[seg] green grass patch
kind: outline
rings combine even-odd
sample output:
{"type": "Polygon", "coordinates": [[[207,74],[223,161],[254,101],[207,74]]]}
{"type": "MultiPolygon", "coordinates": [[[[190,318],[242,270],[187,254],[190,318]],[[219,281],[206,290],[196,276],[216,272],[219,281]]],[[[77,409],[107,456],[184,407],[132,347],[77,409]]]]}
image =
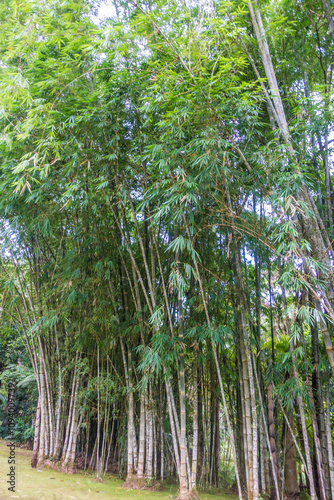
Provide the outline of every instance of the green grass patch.
{"type": "MultiPolygon", "coordinates": [[[[122,488],[124,482],[115,475],[106,475],[103,483],[94,482],[94,474],[81,471],[77,474],[66,474],[46,469],[39,471],[30,467],[31,451],[16,448],[16,465],[17,485],[15,493],[9,492],[8,488],[6,475],[9,471],[7,460],[8,453],[5,441],[0,443],[0,500],[15,498],[30,500],[66,500],[70,499],[83,500],[89,499],[98,500],[155,500],[177,498],[177,485],[164,485],[164,490],[157,492],[133,490],[122,488]]],[[[230,495],[213,495],[206,493],[201,493],[199,499],[204,500],[234,500],[238,497],[230,495]]]]}

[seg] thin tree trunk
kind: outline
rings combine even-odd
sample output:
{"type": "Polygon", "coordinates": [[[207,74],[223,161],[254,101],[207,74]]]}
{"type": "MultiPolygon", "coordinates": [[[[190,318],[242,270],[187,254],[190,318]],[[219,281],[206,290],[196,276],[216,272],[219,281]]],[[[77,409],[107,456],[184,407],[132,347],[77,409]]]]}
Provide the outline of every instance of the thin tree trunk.
{"type": "Polygon", "coordinates": [[[166,379],[166,384],[167,404],[169,413],[170,425],[171,425],[172,437],[174,452],[176,463],[176,467],[178,475],[180,476],[180,458],[178,446],[177,433],[175,427],[175,422],[173,414],[171,398],[170,389],[170,382],[166,379]]]}
{"type": "MultiPolygon", "coordinates": [[[[155,422],[154,418],[154,416],[152,420],[153,424],[153,445],[154,443],[153,450],[153,475],[155,479],[157,476],[157,435],[155,422]]],[[[153,416],[153,412],[152,411],[152,416],[153,416]]]]}
{"type": "MultiPolygon", "coordinates": [[[[317,500],[315,489],[312,467],[311,454],[309,444],[305,415],[303,402],[301,396],[297,393],[297,401],[299,409],[302,432],[305,450],[307,468],[308,472],[308,476],[310,487],[311,500],[317,500]]],[[[299,379],[297,370],[296,365],[295,353],[293,343],[293,341],[290,342],[290,347],[292,355],[293,369],[293,374],[295,378],[297,386],[299,386],[299,379]]]]}
{"type": "MultiPolygon", "coordinates": [[[[315,411],[315,404],[312,390],[309,377],[308,372],[306,372],[306,384],[308,389],[311,405],[311,415],[313,432],[314,442],[316,454],[316,461],[318,476],[320,495],[321,500],[326,500],[325,476],[324,474],[323,461],[321,447],[320,437],[319,432],[319,428],[315,411]]],[[[303,329],[301,324],[301,334],[303,346],[303,351],[305,364],[307,365],[307,358],[305,341],[303,329]]]]}
{"type": "MultiPolygon", "coordinates": [[[[248,339],[246,336],[245,341],[245,345],[247,358],[249,377],[249,383],[251,400],[252,422],[252,431],[253,435],[252,444],[253,475],[253,497],[251,496],[254,500],[258,500],[259,493],[258,474],[258,425],[257,416],[256,399],[254,377],[252,362],[252,359],[250,355],[250,348],[248,339]]],[[[247,330],[243,331],[247,337],[247,330]]],[[[243,310],[240,314],[244,314],[243,310]]],[[[259,392],[261,387],[258,387],[259,392]]],[[[256,368],[254,365],[254,371],[256,368]]]]}
{"type": "Polygon", "coordinates": [[[130,363],[130,354],[128,351],[128,361],[127,362],[124,344],[121,337],[120,342],[122,355],[125,375],[127,391],[127,401],[128,405],[127,411],[128,415],[127,424],[127,480],[132,480],[134,470],[133,469],[133,430],[134,426],[133,421],[134,414],[133,413],[133,397],[132,382],[130,379],[130,366],[128,367],[128,363],[130,363]]]}
{"type": "Polygon", "coordinates": [[[196,490],[197,474],[197,466],[198,444],[198,386],[198,377],[197,360],[195,356],[193,371],[194,400],[193,417],[193,439],[192,462],[191,485],[191,490],[196,490]]]}
{"type": "MultiPolygon", "coordinates": [[[[180,487],[179,500],[186,500],[189,495],[187,476],[187,452],[186,429],[186,394],[185,389],[185,370],[184,351],[182,347],[181,349],[179,362],[180,384],[180,413],[181,415],[180,422],[180,487]]],[[[183,332],[184,324],[182,296],[179,296],[178,304],[179,328],[179,338],[182,345],[183,342],[183,332]]]]}
{"type": "Polygon", "coordinates": [[[242,365],[243,395],[244,399],[245,418],[245,434],[247,442],[247,455],[246,460],[248,472],[248,481],[247,485],[248,497],[249,500],[255,500],[255,488],[254,467],[253,462],[257,460],[257,455],[254,454],[254,448],[252,424],[252,405],[250,389],[250,384],[249,361],[246,350],[247,338],[246,328],[244,315],[242,291],[240,280],[242,277],[237,253],[235,253],[236,282],[237,298],[238,323],[240,330],[240,346],[242,365]]]}
{"type": "Polygon", "coordinates": [[[79,385],[79,377],[77,377],[76,385],[75,390],[73,397],[72,408],[72,414],[70,419],[71,423],[71,427],[70,429],[68,441],[67,448],[64,460],[64,464],[73,467],[74,463],[76,447],[76,442],[78,431],[78,411],[76,405],[78,391],[79,385]]]}
{"type": "Polygon", "coordinates": [[[139,447],[138,466],[137,477],[140,479],[144,477],[145,452],[145,394],[142,390],[140,400],[140,418],[139,441],[139,447]]]}
{"type": "Polygon", "coordinates": [[[100,454],[100,357],[99,352],[100,354],[99,345],[99,340],[97,340],[97,437],[96,458],[96,479],[99,480],[100,478],[99,474],[100,454]]]}
{"type": "Polygon", "coordinates": [[[160,477],[162,481],[164,478],[164,433],[163,426],[161,423],[160,427],[160,431],[161,449],[160,468],[160,477]]]}
{"type": "Polygon", "coordinates": [[[327,437],[328,457],[330,475],[331,489],[331,494],[332,500],[334,500],[334,472],[333,451],[332,435],[330,418],[331,412],[331,408],[329,392],[329,382],[327,378],[326,385],[326,433],[327,437]]]}
{"type": "Polygon", "coordinates": [[[294,443],[292,436],[293,428],[293,411],[289,410],[287,417],[288,416],[290,426],[285,425],[285,429],[283,442],[284,450],[284,480],[286,493],[288,497],[294,498],[299,492],[298,477],[297,472],[296,451],[294,443]]]}
{"type": "Polygon", "coordinates": [[[133,395],[132,386],[131,381],[129,385],[128,400],[128,443],[127,441],[128,447],[127,473],[127,479],[132,479],[134,471],[133,467],[134,463],[133,444],[134,440],[133,431],[134,427],[133,420],[134,416],[133,399],[133,395]]]}
{"type": "Polygon", "coordinates": [[[75,404],[73,419],[73,428],[71,442],[71,446],[69,450],[68,461],[68,462],[71,466],[75,467],[76,447],[77,443],[77,439],[80,425],[81,425],[81,416],[79,421],[79,411],[75,404]]]}
{"type": "Polygon", "coordinates": [[[62,401],[62,377],[61,368],[60,355],[58,337],[58,333],[56,329],[55,330],[56,346],[58,362],[58,396],[57,407],[56,414],[57,412],[56,429],[55,439],[54,456],[55,460],[58,460],[60,455],[61,441],[61,423],[62,401]]]}
{"type": "Polygon", "coordinates": [[[41,397],[39,396],[36,413],[35,422],[35,428],[33,445],[33,449],[31,462],[31,466],[32,468],[36,468],[38,460],[39,435],[40,430],[41,418],[41,397]]]}
{"type": "Polygon", "coordinates": [[[47,412],[45,398],[45,389],[44,376],[43,372],[40,361],[39,381],[40,387],[40,402],[41,414],[40,435],[40,439],[38,455],[38,461],[37,466],[39,467],[43,464],[45,457],[45,432],[46,422],[47,418],[46,413],[47,412]]]}
{"type": "MultiPolygon", "coordinates": [[[[106,474],[108,467],[110,456],[111,449],[112,445],[113,438],[115,425],[115,419],[113,416],[112,424],[111,433],[109,441],[108,451],[106,460],[105,465],[104,474],[106,474]]],[[[113,403],[113,407],[114,409],[114,405],[113,403]]]]}
{"type": "Polygon", "coordinates": [[[76,373],[78,357],[78,353],[77,351],[76,356],[72,385],[68,415],[66,430],[65,438],[63,446],[62,460],[64,461],[66,452],[68,446],[68,442],[71,424],[72,409],[73,405],[75,389],[76,385],[76,373]]]}
{"type": "Polygon", "coordinates": [[[147,444],[146,465],[145,476],[149,479],[153,479],[153,429],[152,412],[150,402],[147,396],[146,405],[146,410],[147,438],[146,436],[147,444]]]}
{"type": "Polygon", "coordinates": [[[279,478],[277,462],[276,445],[276,440],[274,420],[274,413],[272,393],[272,388],[270,383],[267,390],[268,406],[268,416],[269,432],[270,446],[270,450],[272,457],[273,469],[274,481],[276,477],[277,484],[279,487],[279,478]]]}
{"type": "Polygon", "coordinates": [[[261,423],[261,418],[259,422],[260,429],[259,433],[260,443],[260,470],[261,484],[261,488],[260,493],[262,494],[266,492],[266,469],[265,465],[266,459],[266,448],[264,431],[263,427],[263,423],[261,423]]]}
{"type": "MultiPolygon", "coordinates": [[[[325,479],[326,498],[330,498],[331,493],[330,490],[330,479],[328,461],[328,455],[326,435],[325,417],[323,395],[322,386],[319,369],[320,356],[319,347],[318,326],[316,322],[312,321],[310,325],[312,340],[314,363],[312,379],[312,384],[314,393],[315,405],[315,411],[319,429],[321,445],[321,451],[322,455],[325,479]]],[[[311,296],[308,297],[311,304],[312,304],[311,296]]]]}
{"type": "MultiPolygon", "coordinates": [[[[320,215],[323,220],[323,204],[321,188],[320,183],[320,178],[316,155],[316,151],[314,134],[312,131],[311,137],[312,153],[314,158],[313,159],[313,164],[315,173],[317,188],[317,194],[319,210],[320,215]]],[[[308,106],[309,108],[310,106],[310,92],[308,82],[308,77],[306,72],[305,70],[304,75],[305,95],[307,100],[308,106]]]]}

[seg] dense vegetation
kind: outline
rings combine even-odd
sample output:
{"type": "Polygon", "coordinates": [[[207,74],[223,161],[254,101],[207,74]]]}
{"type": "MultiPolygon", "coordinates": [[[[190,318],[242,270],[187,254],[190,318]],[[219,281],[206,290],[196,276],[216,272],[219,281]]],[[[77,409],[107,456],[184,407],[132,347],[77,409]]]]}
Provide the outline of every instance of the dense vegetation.
{"type": "Polygon", "coordinates": [[[7,438],[7,381],[15,380],[17,408],[15,438],[33,446],[32,466],[57,463],[67,472],[79,467],[94,469],[98,480],[110,469],[125,477],[128,488],[156,487],[156,482],[171,477],[179,482],[179,500],[192,498],[198,489],[211,487],[234,491],[242,498],[294,498],[304,489],[313,499],[334,500],[333,436],[334,312],[334,194],[332,182],[334,25],[330,0],[241,0],[203,2],[190,0],[116,1],[101,21],[101,6],[85,0],[2,0],[0,7],[0,231],[1,437],[7,438]]]}

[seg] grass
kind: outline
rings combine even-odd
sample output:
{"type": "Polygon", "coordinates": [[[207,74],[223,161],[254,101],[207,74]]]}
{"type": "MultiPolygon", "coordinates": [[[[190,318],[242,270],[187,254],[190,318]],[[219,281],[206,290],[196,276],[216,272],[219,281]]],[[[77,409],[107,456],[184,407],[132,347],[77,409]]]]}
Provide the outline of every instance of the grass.
{"type": "MultiPolygon", "coordinates": [[[[164,491],[158,492],[131,490],[122,488],[123,481],[115,475],[106,475],[104,483],[95,483],[93,475],[82,472],[78,474],[65,474],[46,469],[39,471],[30,467],[31,451],[16,448],[16,493],[8,491],[7,479],[6,475],[9,471],[7,460],[8,454],[6,442],[0,441],[0,500],[8,500],[12,498],[31,500],[66,500],[70,499],[83,500],[89,499],[96,500],[155,500],[176,498],[178,489],[174,486],[165,486],[164,491]]],[[[238,497],[230,495],[214,495],[202,493],[199,498],[203,500],[234,500],[238,497]]]]}

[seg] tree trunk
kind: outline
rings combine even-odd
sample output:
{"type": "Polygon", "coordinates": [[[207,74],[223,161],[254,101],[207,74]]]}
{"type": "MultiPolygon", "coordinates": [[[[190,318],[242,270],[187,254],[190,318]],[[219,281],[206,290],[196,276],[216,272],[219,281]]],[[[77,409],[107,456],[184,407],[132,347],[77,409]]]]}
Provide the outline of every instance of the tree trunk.
{"type": "Polygon", "coordinates": [[[176,468],[179,478],[180,476],[180,458],[177,437],[177,433],[175,427],[175,422],[173,414],[171,398],[170,389],[170,384],[169,380],[166,379],[165,383],[166,385],[167,403],[171,428],[173,445],[175,460],[176,464],[176,468]]]}
{"type": "Polygon", "coordinates": [[[314,320],[310,325],[312,340],[314,363],[312,379],[312,386],[313,390],[316,416],[320,435],[321,447],[325,480],[326,498],[330,498],[331,493],[330,490],[330,479],[328,461],[328,454],[326,436],[325,415],[324,410],[322,386],[319,369],[320,356],[319,347],[318,326],[314,320]]]}
{"type": "MultiPolygon", "coordinates": [[[[270,383],[267,390],[268,404],[268,419],[269,431],[270,447],[270,451],[272,455],[273,471],[273,475],[275,475],[278,486],[279,484],[279,477],[277,464],[276,443],[275,429],[274,420],[274,412],[272,394],[272,388],[270,383]]],[[[273,496],[273,491],[272,494],[273,496]]]]}
{"type": "Polygon", "coordinates": [[[77,377],[76,385],[75,390],[73,397],[72,408],[72,414],[69,419],[71,423],[68,442],[65,456],[64,460],[64,464],[67,466],[73,467],[75,458],[76,447],[76,443],[78,431],[78,410],[76,406],[77,397],[79,385],[79,377],[77,377]]]}
{"type": "MultiPolygon", "coordinates": [[[[188,499],[189,494],[187,478],[187,452],[186,429],[186,399],[185,376],[185,370],[184,351],[182,347],[181,349],[179,362],[180,378],[180,413],[181,415],[180,422],[180,487],[179,500],[184,500],[188,499]]],[[[179,338],[182,345],[183,342],[183,332],[184,324],[182,296],[179,296],[178,304],[179,324],[179,338]]]]}
{"type": "Polygon", "coordinates": [[[283,447],[284,455],[284,472],[285,490],[288,498],[297,498],[299,491],[298,476],[297,472],[296,451],[294,443],[292,436],[293,426],[293,412],[291,409],[287,414],[290,426],[286,425],[284,427],[283,447]]]}
{"type": "Polygon", "coordinates": [[[35,421],[35,428],[33,445],[33,449],[31,463],[31,467],[36,469],[38,458],[39,435],[40,430],[41,416],[41,399],[39,396],[37,407],[35,421]]]}
{"type": "MultiPolygon", "coordinates": [[[[238,323],[240,327],[240,346],[242,363],[243,391],[245,416],[244,416],[247,447],[247,454],[246,461],[248,473],[248,481],[247,485],[248,497],[249,500],[255,500],[254,495],[255,491],[254,486],[253,447],[252,415],[252,410],[250,390],[250,386],[247,357],[246,352],[246,346],[247,338],[245,341],[245,334],[246,326],[244,322],[242,299],[240,296],[240,290],[237,286],[238,294],[237,300],[238,302],[237,306],[238,312],[238,323]]],[[[254,459],[257,460],[257,455],[254,459]]]]}
{"type": "Polygon", "coordinates": [[[37,466],[40,467],[42,466],[45,459],[45,436],[47,416],[47,410],[45,398],[45,387],[43,370],[40,365],[39,380],[40,378],[40,396],[39,394],[40,402],[41,413],[40,434],[40,439],[38,455],[38,461],[37,466]]]}
{"type": "Polygon", "coordinates": [[[197,474],[197,467],[198,445],[198,377],[197,360],[195,356],[193,371],[194,400],[193,419],[193,438],[192,461],[191,486],[191,490],[196,490],[197,474]]]}
{"type": "MultiPolygon", "coordinates": [[[[315,489],[313,474],[311,456],[308,437],[305,415],[303,402],[301,397],[298,393],[297,397],[297,401],[299,409],[301,425],[305,451],[307,468],[308,480],[309,479],[311,500],[317,500],[315,489]]],[[[298,387],[299,385],[299,379],[296,364],[295,354],[294,350],[293,341],[290,341],[290,348],[292,353],[293,369],[293,374],[296,381],[298,387]]]]}
{"type": "Polygon", "coordinates": [[[127,452],[127,480],[132,479],[134,470],[133,467],[134,463],[133,456],[133,427],[134,429],[133,420],[134,416],[133,409],[133,394],[132,387],[130,384],[128,391],[128,429],[127,452]]]}
{"type": "Polygon", "coordinates": [[[140,418],[139,441],[139,447],[138,466],[137,477],[141,479],[144,477],[145,452],[145,395],[143,391],[142,391],[140,399],[140,418]]]}
{"type": "Polygon", "coordinates": [[[145,476],[149,479],[153,479],[153,431],[152,412],[149,400],[147,396],[146,403],[146,431],[147,438],[146,436],[147,443],[146,466],[145,476]]]}
{"type": "Polygon", "coordinates": [[[328,457],[330,475],[331,489],[331,494],[332,500],[334,500],[334,471],[333,454],[333,450],[332,435],[330,418],[331,414],[331,408],[329,392],[329,382],[327,378],[326,385],[326,433],[327,437],[328,457]]]}
{"type": "Polygon", "coordinates": [[[71,467],[75,467],[76,448],[77,442],[78,433],[80,424],[79,421],[79,413],[78,409],[75,404],[73,419],[73,424],[71,432],[72,436],[71,437],[71,444],[68,455],[68,459],[67,461],[70,465],[71,467]]]}
{"type": "Polygon", "coordinates": [[[164,478],[164,431],[162,423],[160,426],[160,431],[161,449],[160,468],[160,479],[163,480],[164,478]]]}
{"type": "Polygon", "coordinates": [[[73,376],[71,394],[70,399],[70,403],[68,412],[68,416],[66,430],[65,438],[63,446],[62,460],[64,461],[68,445],[69,433],[70,433],[71,421],[72,411],[74,398],[76,383],[76,374],[78,357],[78,353],[77,351],[76,356],[76,357],[73,376]]]}

